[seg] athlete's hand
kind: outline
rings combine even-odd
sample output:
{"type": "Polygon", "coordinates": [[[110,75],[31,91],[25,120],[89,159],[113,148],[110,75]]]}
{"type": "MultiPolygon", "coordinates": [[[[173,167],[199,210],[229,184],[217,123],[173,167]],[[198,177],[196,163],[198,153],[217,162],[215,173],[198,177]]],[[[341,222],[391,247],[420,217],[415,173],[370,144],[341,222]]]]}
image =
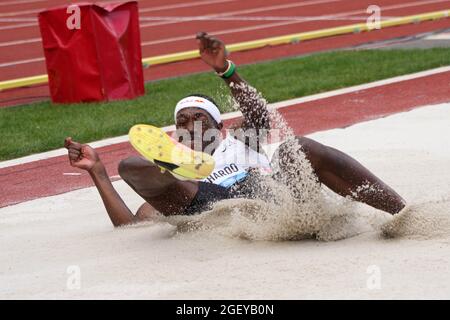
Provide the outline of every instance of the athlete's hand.
{"type": "Polygon", "coordinates": [[[100,160],[96,151],[88,145],[72,141],[71,136],[65,139],[64,147],[68,149],[68,155],[71,166],[85,170],[90,171],[96,166],[94,165],[101,164],[100,160]]]}
{"type": "Polygon", "coordinates": [[[227,55],[224,43],[218,39],[211,36],[204,32],[199,32],[196,36],[197,42],[199,47],[200,55],[203,61],[209,65],[218,72],[224,72],[227,67],[226,55],[227,55]]]}

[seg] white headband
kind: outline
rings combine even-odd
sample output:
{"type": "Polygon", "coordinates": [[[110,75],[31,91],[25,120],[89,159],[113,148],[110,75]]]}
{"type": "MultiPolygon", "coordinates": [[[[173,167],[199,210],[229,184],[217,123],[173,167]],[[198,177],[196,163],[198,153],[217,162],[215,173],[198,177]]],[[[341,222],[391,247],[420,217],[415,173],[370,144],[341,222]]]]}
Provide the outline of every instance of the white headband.
{"type": "Polygon", "coordinates": [[[219,109],[210,101],[204,98],[196,96],[189,96],[179,101],[176,106],[174,113],[175,123],[176,121],[176,116],[179,111],[186,108],[195,107],[204,110],[209,113],[212,117],[218,124],[222,122],[219,109]]]}

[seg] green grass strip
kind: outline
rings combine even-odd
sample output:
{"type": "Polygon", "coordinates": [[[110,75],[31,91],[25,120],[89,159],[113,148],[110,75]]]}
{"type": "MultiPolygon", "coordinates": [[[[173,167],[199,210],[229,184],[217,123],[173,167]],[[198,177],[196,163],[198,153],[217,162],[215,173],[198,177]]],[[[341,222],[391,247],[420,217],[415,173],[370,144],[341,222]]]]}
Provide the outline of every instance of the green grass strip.
{"type": "MultiPolygon", "coordinates": [[[[125,134],[134,123],[148,123],[158,126],[173,124],[173,112],[176,102],[181,98],[191,93],[202,93],[212,96],[221,106],[222,111],[231,111],[231,106],[229,92],[222,80],[210,72],[151,82],[146,85],[146,95],[135,100],[106,103],[94,103],[63,105],[52,105],[49,101],[14,107],[0,109],[0,160],[5,160],[40,152],[61,148],[65,137],[71,136],[78,141],[87,142],[125,134]]],[[[450,48],[434,48],[430,49],[338,51],[284,59],[238,67],[238,72],[251,84],[259,90],[269,102],[276,102],[374,81],[443,66],[450,65],[450,48]]]]}

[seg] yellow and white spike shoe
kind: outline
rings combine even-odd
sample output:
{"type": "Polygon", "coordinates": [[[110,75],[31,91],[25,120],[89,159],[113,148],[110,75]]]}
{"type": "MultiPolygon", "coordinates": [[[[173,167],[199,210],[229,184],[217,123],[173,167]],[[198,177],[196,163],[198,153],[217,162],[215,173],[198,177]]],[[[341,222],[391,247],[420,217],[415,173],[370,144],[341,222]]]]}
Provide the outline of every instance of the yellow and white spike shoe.
{"type": "Polygon", "coordinates": [[[133,147],[143,156],[150,161],[154,163],[164,170],[168,170],[176,177],[182,179],[189,179],[200,180],[209,176],[215,167],[215,161],[211,155],[201,152],[195,151],[176,141],[161,129],[150,125],[140,124],[133,126],[129,132],[129,140],[133,147]]]}

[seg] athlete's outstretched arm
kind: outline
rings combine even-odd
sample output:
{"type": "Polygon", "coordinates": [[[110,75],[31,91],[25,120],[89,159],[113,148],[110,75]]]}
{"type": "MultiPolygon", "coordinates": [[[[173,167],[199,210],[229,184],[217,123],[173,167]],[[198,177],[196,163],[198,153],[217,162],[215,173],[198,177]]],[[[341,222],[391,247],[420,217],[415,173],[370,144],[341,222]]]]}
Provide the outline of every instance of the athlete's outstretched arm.
{"type": "Polygon", "coordinates": [[[70,137],[65,139],[65,146],[68,150],[69,159],[71,166],[85,170],[89,173],[95,184],[100,194],[108,214],[112,222],[115,227],[123,225],[130,224],[144,220],[145,215],[143,211],[148,209],[143,206],[139,209],[137,214],[133,215],[132,213],[114,188],[109,178],[104,166],[95,150],[89,146],[75,142],[70,137]]]}
{"type": "MultiPolygon", "coordinates": [[[[236,71],[232,76],[224,80],[229,86],[233,96],[239,106],[244,118],[241,126],[245,129],[253,128],[258,129],[270,129],[269,114],[267,107],[267,103],[258,92],[254,88],[250,86],[241,78],[236,71]]],[[[216,72],[221,73],[225,71],[228,67],[228,62],[226,58],[226,51],[224,43],[218,39],[209,35],[204,32],[199,32],[196,37],[199,47],[200,54],[203,61],[212,67],[216,72]]]]}

